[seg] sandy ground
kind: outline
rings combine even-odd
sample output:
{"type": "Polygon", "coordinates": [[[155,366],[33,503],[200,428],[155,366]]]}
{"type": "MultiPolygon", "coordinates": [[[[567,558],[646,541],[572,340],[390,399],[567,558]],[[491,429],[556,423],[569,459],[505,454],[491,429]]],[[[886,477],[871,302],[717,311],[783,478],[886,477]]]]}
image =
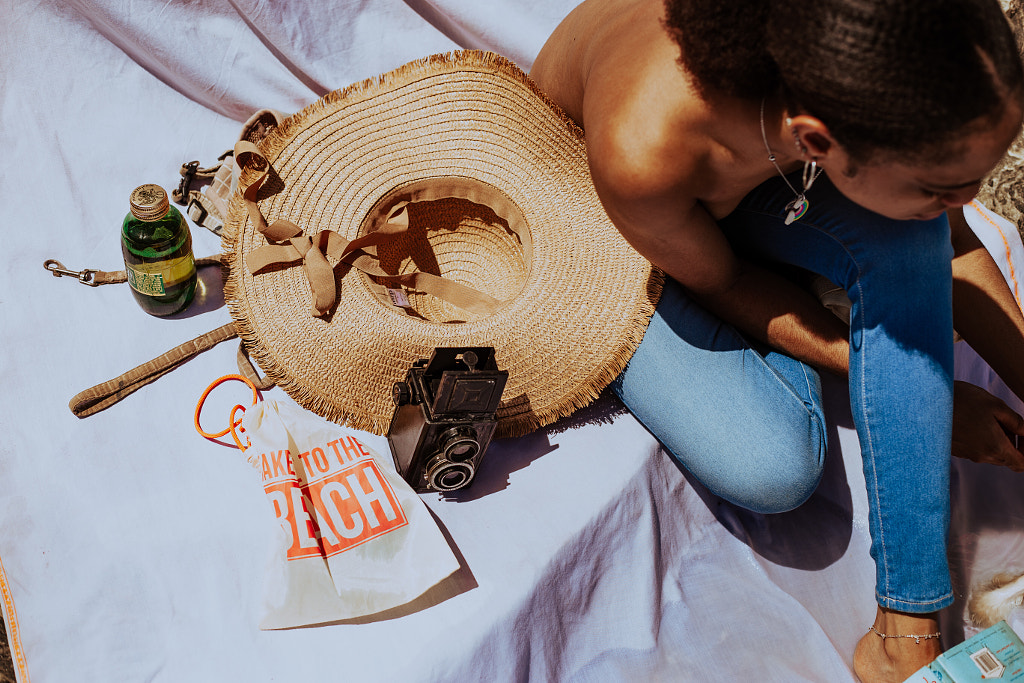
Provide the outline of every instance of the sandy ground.
{"type": "Polygon", "coordinates": [[[2,620],[0,620],[0,683],[16,683],[16,679],[11,651],[6,631],[6,627],[2,620]]]}
{"type": "MultiPolygon", "coordinates": [[[[1024,194],[1021,187],[1020,179],[1024,169],[1024,131],[1010,148],[1002,162],[990,175],[979,192],[978,199],[989,208],[1016,224],[1024,238],[1024,194]]],[[[1024,51],[1024,0],[1000,0],[1016,35],[1018,43],[1024,51]]]]}

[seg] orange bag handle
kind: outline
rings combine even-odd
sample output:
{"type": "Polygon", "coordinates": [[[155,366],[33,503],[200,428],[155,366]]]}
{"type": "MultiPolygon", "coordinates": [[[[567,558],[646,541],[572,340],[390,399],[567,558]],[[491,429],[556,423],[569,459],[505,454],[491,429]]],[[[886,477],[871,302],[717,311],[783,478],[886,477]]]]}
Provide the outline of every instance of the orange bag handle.
{"type": "Polygon", "coordinates": [[[205,401],[214,388],[227,381],[234,380],[245,382],[253,391],[253,406],[259,399],[258,391],[254,383],[246,377],[238,374],[231,374],[220,377],[208,386],[197,403],[194,415],[194,426],[198,433],[208,439],[214,440],[230,432],[235,443],[241,451],[245,451],[252,442],[246,437],[246,445],[243,446],[236,430],[244,432],[244,428],[240,428],[242,421],[240,417],[236,422],[236,415],[240,409],[243,413],[247,409],[239,403],[232,408],[229,417],[229,426],[221,431],[214,433],[208,433],[200,426],[200,415],[205,401]]]}

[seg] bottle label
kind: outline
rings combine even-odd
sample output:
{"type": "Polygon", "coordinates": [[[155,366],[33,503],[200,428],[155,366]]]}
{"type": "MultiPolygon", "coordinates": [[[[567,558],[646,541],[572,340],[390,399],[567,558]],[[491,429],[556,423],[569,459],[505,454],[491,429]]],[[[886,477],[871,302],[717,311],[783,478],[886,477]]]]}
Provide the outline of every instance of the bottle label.
{"type": "Polygon", "coordinates": [[[126,269],[129,285],[136,291],[144,295],[157,297],[165,295],[167,288],[190,277],[195,270],[194,257],[189,254],[185,256],[153,263],[144,263],[128,265],[126,269]]]}

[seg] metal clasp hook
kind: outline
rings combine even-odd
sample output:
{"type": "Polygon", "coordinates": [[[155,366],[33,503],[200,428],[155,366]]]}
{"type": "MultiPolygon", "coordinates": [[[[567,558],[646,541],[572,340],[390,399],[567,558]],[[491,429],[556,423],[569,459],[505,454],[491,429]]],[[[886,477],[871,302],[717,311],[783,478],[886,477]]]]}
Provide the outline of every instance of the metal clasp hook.
{"type": "Polygon", "coordinates": [[[44,262],[44,267],[56,277],[68,276],[76,278],[80,283],[94,287],[99,286],[94,280],[94,276],[98,271],[94,269],[84,269],[80,271],[73,271],[66,268],[58,261],[54,259],[49,259],[44,262]]]}
{"type": "Polygon", "coordinates": [[[190,162],[183,164],[180,170],[181,178],[178,188],[172,192],[172,198],[176,203],[184,205],[188,204],[190,188],[199,170],[199,160],[195,160],[190,162]]]}

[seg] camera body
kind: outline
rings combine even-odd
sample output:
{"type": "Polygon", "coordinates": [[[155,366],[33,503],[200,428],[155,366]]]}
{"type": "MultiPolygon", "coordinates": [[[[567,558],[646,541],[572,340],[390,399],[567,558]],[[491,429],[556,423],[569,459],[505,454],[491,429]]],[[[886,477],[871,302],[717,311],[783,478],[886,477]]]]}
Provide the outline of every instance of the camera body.
{"type": "Polygon", "coordinates": [[[496,413],[508,376],[507,371],[498,371],[492,347],[436,348],[429,359],[419,359],[408,371],[405,380],[394,383],[392,395],[396,407],[387,436],[398,473],[418,492],[450,492],[470,485],[497,426],[496,413]]]}

